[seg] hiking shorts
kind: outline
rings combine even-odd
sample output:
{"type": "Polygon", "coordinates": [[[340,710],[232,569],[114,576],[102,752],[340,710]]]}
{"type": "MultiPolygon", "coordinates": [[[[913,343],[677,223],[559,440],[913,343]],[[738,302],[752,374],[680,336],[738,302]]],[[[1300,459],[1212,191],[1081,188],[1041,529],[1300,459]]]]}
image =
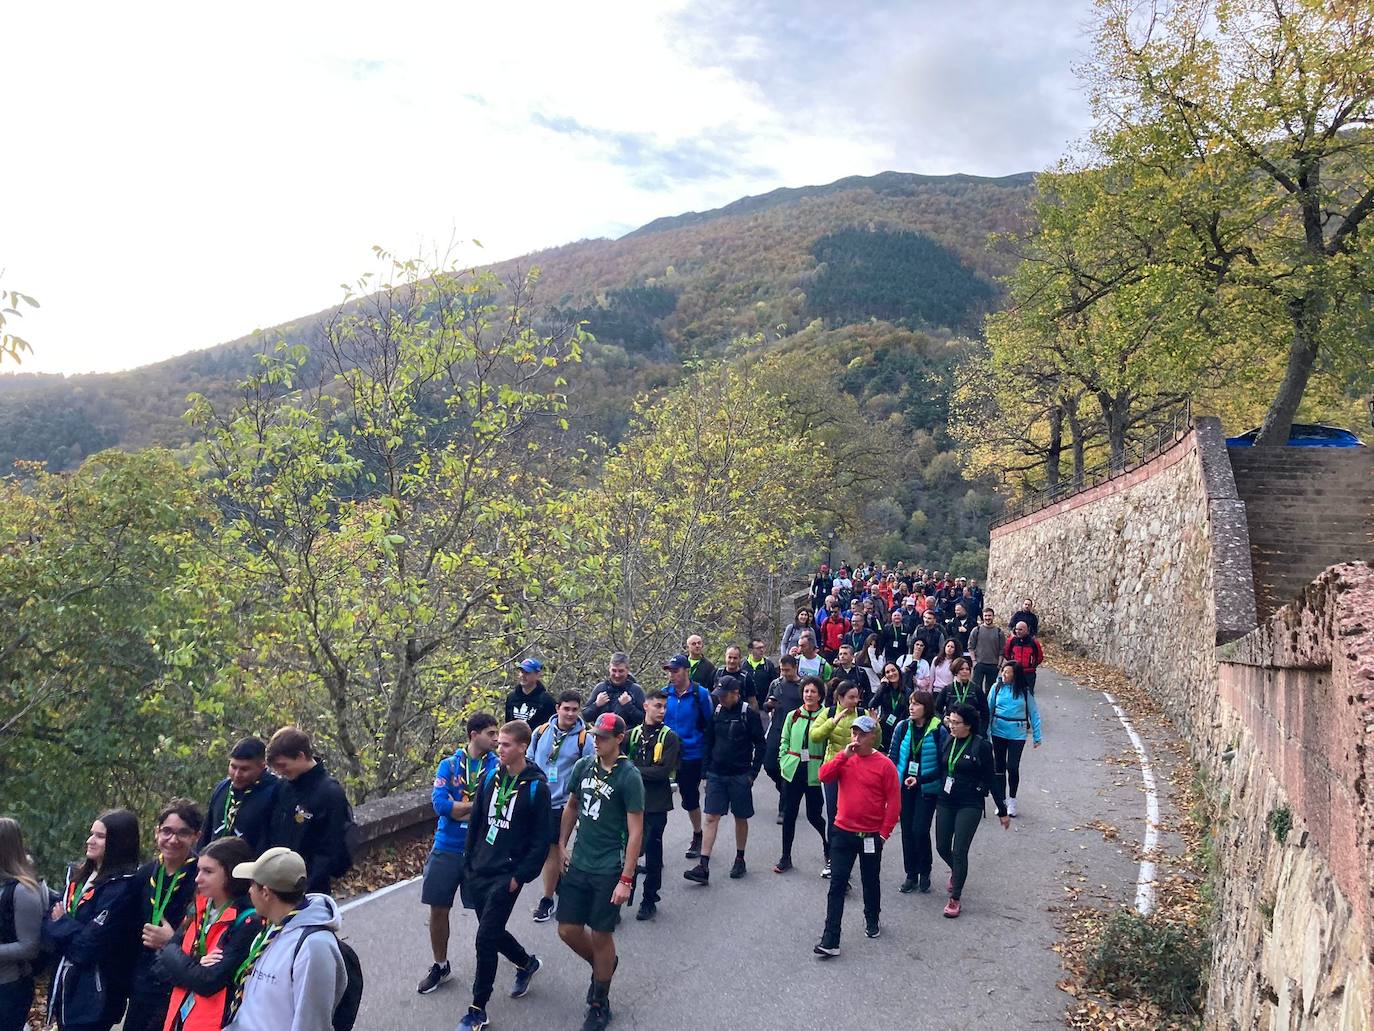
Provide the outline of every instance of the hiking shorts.
{"type": "Polygon", "coordinates": [[[452,908],[454,900],[462,882],[465,859],[464,854],[444,851],[431,851],[423,871],[421,901],[423,905],[441,908],[452,908]]]}
{"type": "Polygon", "coordinates": [[[619,880],[619,871],[606,873],[589,873],[570,866],[563,876],[558,889],[556,919],[559,924],[585,925],[591,930],[606,933],[613,932],[619,921],[621,907],[615,905],[611,899],[619,880]]]}
{"type": "Polygon", "coordinates": [[[748,819],[755,815],[749,774],[723,775],[714,775],[708,776],[705,797],[704,812],[710,815],[723,816],[731,812],[736,818],[748,819]]]}

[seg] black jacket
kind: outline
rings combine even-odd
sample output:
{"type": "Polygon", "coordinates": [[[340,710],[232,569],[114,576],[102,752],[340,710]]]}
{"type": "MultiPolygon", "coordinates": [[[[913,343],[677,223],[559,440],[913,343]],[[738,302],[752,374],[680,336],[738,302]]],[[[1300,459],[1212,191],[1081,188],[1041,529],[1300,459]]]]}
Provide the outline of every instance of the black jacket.
{"type": "MultiPolygon", "coordinates": [[[[860,708],[867,708],[872,695],[872,688],[870,679],[862,666],[857,663],[847,670],[838,665],[832,667],[832,681],[847,681],[857,684],[860,689],[860,708]]],[[[828,692],[828,697],[823,700],[828,705],[833,699],[833,693],[828,692]]]]}
{"type": "Polygon", "coordinates": [[[957,641],[959,654],[967,653],[969,636],[977,622],[974,616],[966,614],[963,618],[952,616],[945,621],[944,629],[947,638],[953,638],[957,641]]]}
{"type": "MultiPolygon", "coordinates": [[[[505,813],[495,816],[497,830],[494,841],[488,842],[490,812],[505,772],[500,766],[483,778],[474,797],[469,823],[465,860],[465,871],[468,878],[513,878],[523,884],[531,882],[540,874],[554,836],[548,785],[544,772],[531,761],[516,778],[515,788],[506,804],[505,813]]],[[[465,891],[463,902],[469,908],[475,908],[465,891]]]]}
{"type": "MultiPolygon", "coordinates": [[[[246,896],[233,904],[239,915],[217,940],[216,946],[222,953],[220,960],[211,966],[203,966],[198,957],[183,951],[181,934],[166,944],[156,955],[155,972],[170,985],[188,989],[201,997],[211,997],[230,987],[239,967],[247,957],[254,939],[265,925],[254,913],[246,896]]],[[[225,996],[225,1005],[227,1010],[232,993],[225,996]]]]}
{"type": "MultiPolygon", "coordinates": [[[[195,896],[196,860],[193,856],[183,867],[163,913],[164,921],[174,929],[180,928],[184,917],[195,896]]],[[[160,976],[153,967],[158,952],[142,946],[140,942],[131,985],[131,994],[137,995],[165,991],[170,992],[171,985],[160,976]]],[[[138,868],[135,875],[141,886],[141,899],[140,918],[142,923],[150,923],[152,919],[153,899],[153,884],[161,861],[155,859],[138,868]]],[[[164,877],[164,892],[172,885],[164,877]]]]}
{"type": "Polygon", "coordinates": [[[63,1026],[117,1022],[124,1011],[136,959],[141,945],[141,887],[146,884],[133,871],[99,883],[74,915],[65,915],[57,921],[44,920],[42,935],[60,958],[49,997],[49,1017],[63,1026]]]}
{"type": "Polygon", "coordinates": [[[627,753],[640,772],[645,794],[645,813],[667,812],[673,809],[671,778],[680,760],[681,744],[677,734],[664,724],[652,729],[641,726],[626,737],[627,753]]]}
{"type": "Polygon", "coordinates": [[[963,740],[969,743],[963,747],[963,742],[951,736],[944,738],[940,748],[939,768],[942,774],[940,804],[983,809],[985,798],[991,793],[999,816],[1007,814],[1001,778],[996,774],[991,743],[985,738],[976,734],[963,740]],[[948,775],[949,761],[957,748],[960,759],[954,765],[952,790],[944,791],[944,777],[948,775]]]}
{"type": "Polygon", "coordinates": [[[505,704],[505,722],[511,722],[518,719],[527,723],[532,728],[541,727],[556,715],[557,703],[541,681],[536,682],[535,690],[526,694],[521,686],[517,685],[507,696],[505,704]]]}
{"type": "Polygon", "coordinates": [[[973,728],[975,733],[987,735],[990,727],[990,716],[987,696],[983,691],[973,685],[971,681],[966,687],[957,680],[937,692],[935,698],[936,713],[942,717],[959,702],[958,691],[964,691],[964,701],[973,706],[977,710],[980,726],[973,728]]]}
{"type": "Polygon", "coordinates": [[[1008,624],[1009,631],[1013,633],[1017,624],[1022,621],[1027,623],[1030,636],[1034,637],[1038,637],[1038,615],[1032,611],[1022,610],[1018,610],[1011,618],[1008,624]]]}
{"type": "Polygon", "coordinates": [[[628,729],[642,724],[644,720],[645,691],[632,677],[618,688],[608,680],[601,681],[589,692],[583,718],[589,726],[603,713],[609,712],[620,716],[628,729]],[[603,691],[609,698],[604,706],[595,705],[595,700],[603,691]],[[626,692],[630,697],[630,702],[623,704],[619,700],[619,696],[626,692]]]}
{"type": "Polygon", "coordinates": [[[757,668],[753,667],[746,657],[740,671],[745,683],[745,700],[753,699],[760,708],[766,700],[771,685],[780,675],[779,667],[766,656],[757,668]]]}
{"type": "Polygon", "coordinates": [[[211,794],[205,820],[196,850],[202,851],[211,841],[232,835],[247,841],[256,857],[268,847],[279,779],[270,770],[265,772],[256,784],[245,792],[234,791],[230,800],[231,782],[227,777],[218,783],[211,794]],[[238,805],[231,826],[225,827],[226,804],[237,800],[238,805]]]}
{"type": "Polygon", "coordinates": [[[689,679],[693,682],[705,687],[710,691],[714,690],[717,676],[717,669],[704,655],[691,670],[689,679]]]}
{"type": "Polygon", "coordinates": [[[765,743],[761,719],[758,713],[741,701],[733,709],[726,709],[718,702],[713,710],[711,747],[703,764],[703,776],[728,776],[746,774],[752,778],[756,777],[762,767],[765,743]]]}
{"type": "Polygon", "coordinates": [[[884,751],[890,743],[897,724],[907,717],[907,687],[900,681],[894,686],[881,681],[870,704],[870,708],[876,709],[884,751]]]}
{"type": "Polygon", "coordinates": [[[286,846],[301,855],[307,866],[307,892],[328,892],[330,879],[347,872],[351,864],[345,837],[352,820],[351,808],[341,785],[328,774],[322,762],[317,761],[315,766],[292,781],[282,779],[278,786],[272,821],[271,841],[273,845],[286,846]]]}
{"type": "Polygon", "coordinates": [[[912,636],[912,640],[921,640],[924,644],[924,650],[922,656],[927,662],[933,663],[940,654],[943,647],[945,638],[943,632],[939,626],[927,626],[923,624],[912,636]]]}

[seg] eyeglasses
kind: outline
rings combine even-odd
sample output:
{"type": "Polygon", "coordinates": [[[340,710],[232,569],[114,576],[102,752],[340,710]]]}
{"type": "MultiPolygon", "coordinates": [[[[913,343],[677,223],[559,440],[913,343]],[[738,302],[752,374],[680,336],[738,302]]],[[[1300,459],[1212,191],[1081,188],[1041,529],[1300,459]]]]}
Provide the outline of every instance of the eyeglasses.
{"type": "Polygon", "coordinates": [[[157,827],[156,834],[160,837],[174,837],[184,839],[194,838],[197,832],[189,827],[185,828],[164,827],[157,827]]]}

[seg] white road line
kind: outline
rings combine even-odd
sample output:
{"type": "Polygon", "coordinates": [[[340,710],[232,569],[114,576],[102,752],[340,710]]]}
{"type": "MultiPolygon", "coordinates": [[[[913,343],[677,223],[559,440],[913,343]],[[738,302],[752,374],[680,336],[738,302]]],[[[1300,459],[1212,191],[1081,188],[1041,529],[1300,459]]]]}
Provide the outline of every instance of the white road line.
{"type": "Polygon", "coordinates": [[[341,914],[349,911],[364,904],[381,898],[391,893],[421,880],[422,876],[416,876],[387,886],[342,904],[338,909],[341,914]]]}
{"type": "Polygon", "coordinates": [[[1159,804],[1156,781],[1150,759],[1144,743],[1134,728],[1129,718],[1110,693],[1103,691],[1103,695],[1112,706],[1126,731],[1138,756],[1146,792],[1146,825],[1143,846],[1143,857],[1140,864],[1136,894],[1135,907],[1142,916],[1148,915],[1154,904],[1156,869],[1153,857],[1158,846],[1159,826],[1159,804]]]}

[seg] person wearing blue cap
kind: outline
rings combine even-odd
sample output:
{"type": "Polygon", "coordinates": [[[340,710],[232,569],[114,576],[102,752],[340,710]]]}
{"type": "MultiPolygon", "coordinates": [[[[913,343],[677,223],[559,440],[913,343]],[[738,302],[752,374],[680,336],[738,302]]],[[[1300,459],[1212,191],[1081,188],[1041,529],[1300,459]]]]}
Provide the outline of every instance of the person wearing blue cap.
{"type": "Polygon", "coordinates": [[[522,720],[533,728],[542,727],[557,714],[557,704],[545,687],[540,677],[543,667],[542,662],[538,658],[528,657],[519,664],[519,683],[507,696],[505,704],[506,722],[522,720]]]}

